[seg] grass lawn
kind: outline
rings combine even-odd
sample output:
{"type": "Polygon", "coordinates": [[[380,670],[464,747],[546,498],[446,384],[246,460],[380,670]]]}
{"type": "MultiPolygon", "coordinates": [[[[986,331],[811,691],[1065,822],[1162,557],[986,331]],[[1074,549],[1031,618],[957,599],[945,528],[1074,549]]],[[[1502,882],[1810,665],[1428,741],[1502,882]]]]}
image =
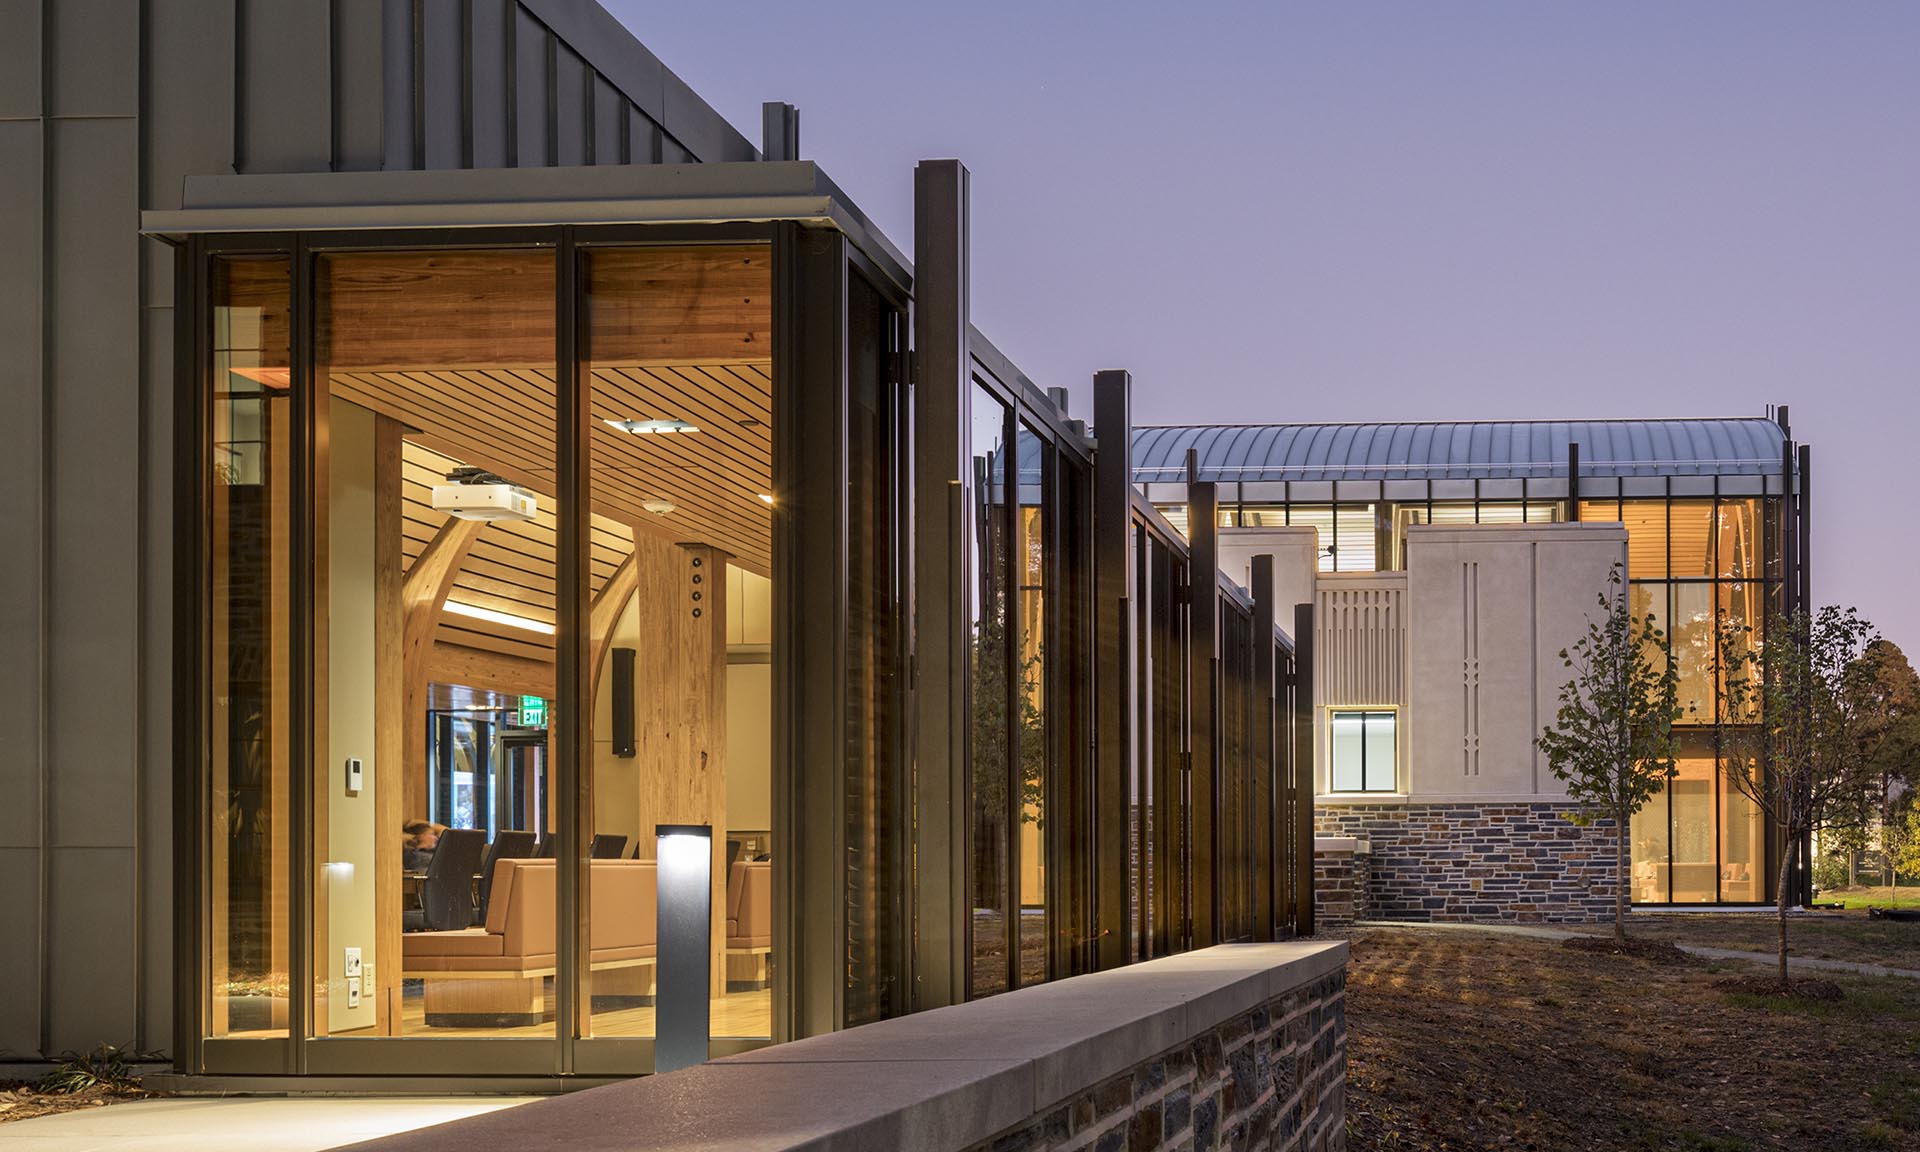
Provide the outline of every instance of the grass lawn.
{"type": "MultiPolygon", "coordinates": [[[[1920,970],[1920,923],[1906,923],[1872,919],[1863,911],[1819,911],[1789,915],[1788,944],[1790,956],[1871,963],[1920,970]]],[[[1688,944],[1773,953],[1777,946],[1778,917],[1770,912],[1660,914],[1636,911],[1629,915],[1628,932],[1633,935],[1688,944]]],[[[1581,929],[1598,934],[1610,934],[1610,923],[1581,929]]]]}
{"type": "Polygon", "coordinates": [[[1456,932],[1368,930],[1355,934],[1347,987],[1349,1147],[1356,1152],[1503,1148],[1727,1151],[1778,1149],[1920,1149],[1920,979],[1839,977],[1848,997],[1840,1003],[1787,1007],[1711,987],[1722,976],[1761,970],[1749,964],[1665,966],[1642,960],[1574,952],[1550,941],[1456,932]]]}
{"type": "Polygon", "coordinates": [[[1816,902],[1823,903],[1833,902],[1843,903],[1848,910],[1872,907],[1920,908],[1920,884],[1903,880],[1890,898],[1888,890],[1885,886],[1845,888],[1821,891],[1816,897],[1816,902]]]}

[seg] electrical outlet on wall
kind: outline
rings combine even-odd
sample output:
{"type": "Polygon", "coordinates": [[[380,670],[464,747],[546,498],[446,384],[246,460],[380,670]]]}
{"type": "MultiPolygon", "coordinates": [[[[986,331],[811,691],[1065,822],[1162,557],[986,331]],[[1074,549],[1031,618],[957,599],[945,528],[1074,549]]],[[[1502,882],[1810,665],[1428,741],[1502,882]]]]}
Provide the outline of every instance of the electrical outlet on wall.
{"type": "Polygon", "coordinates": [[[351,1009],[358,1008],[361,1002],[361,989],[362,983],[360,977],[355,976],[346,979],[347,1007],[351,1009]]]}
{"type": "Polygon", "coordinates": [[[350,757],[345,760],[344,775],[345,790],[348,795],[356,795],[361,791],[363,784],[363,763],[360,757],[350,757]]]}
{"type": "Polygon", "coordinates": [[[346,947],[344,951],[343,974],[347,979],[359,979],[362,975],[362,950],[358,947],[346,947]]]}

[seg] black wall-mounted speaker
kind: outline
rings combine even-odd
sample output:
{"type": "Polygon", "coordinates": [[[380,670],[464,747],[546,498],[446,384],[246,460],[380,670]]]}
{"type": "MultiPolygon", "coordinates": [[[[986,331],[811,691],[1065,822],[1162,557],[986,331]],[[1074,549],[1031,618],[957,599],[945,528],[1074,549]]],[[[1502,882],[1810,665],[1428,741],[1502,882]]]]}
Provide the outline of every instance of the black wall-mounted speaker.
{"type": "Polygon", "coordinates": [[[635,737],[635,698],[634,671],[635,649],[615,647],[612,652],[612,751],[618,757],[632,757],[636,756],[635,737]]]}

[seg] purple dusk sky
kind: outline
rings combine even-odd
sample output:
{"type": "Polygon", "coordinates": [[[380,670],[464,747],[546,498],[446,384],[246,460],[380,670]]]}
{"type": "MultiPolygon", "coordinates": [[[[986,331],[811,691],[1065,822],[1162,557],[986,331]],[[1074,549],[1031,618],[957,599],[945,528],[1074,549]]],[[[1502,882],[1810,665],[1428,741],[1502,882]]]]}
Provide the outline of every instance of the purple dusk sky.
{"type": "Polygon", "coordinates": [[[1816,598],[1860,607],[1890,638],[1920,650],[1913,490],[1920,479],[1920,2],[1864,2],[1176,4],[1090,3],[656,3],[604,0],[638,37],[755,141],[763,99],[801,108],[801,145],[910,255],[914,162],[958,156],[973,172],[974,320],[1040,384],[1072,387],[1080,415],[1096,368],[1130,368],[1140,422],[1763,415],[1766,404],[1790,403],[1797,436],[1813,445],[1816,598]]]}

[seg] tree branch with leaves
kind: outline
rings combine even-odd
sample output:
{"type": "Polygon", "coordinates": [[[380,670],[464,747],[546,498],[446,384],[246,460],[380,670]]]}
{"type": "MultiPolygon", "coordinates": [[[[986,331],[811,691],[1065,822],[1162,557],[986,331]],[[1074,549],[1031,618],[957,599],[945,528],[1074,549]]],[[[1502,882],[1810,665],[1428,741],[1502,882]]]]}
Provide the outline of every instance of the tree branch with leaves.
{"type": "Polygon", "coordinates": [[[1559,654],[1571,676],[1558,692],[1559,705],[1554,722],[1536,740],[1554,775],[1566,785],[1568,796],[1579,805],[1571,819],[1585,826],[1610,818],[1615,828],[1618,878],[1615,894],[1614,937],[1618,945],[1625,945],[1630,868],[1629,837],[1632,816],[1662,791],[1674,774],[1677,749],[1673,726],[1683,713],[1678,701],[1678,674],[1666,652],[1666,638],[1651,615],[1636,618],[1631,611],[1620,566],[1616,565],[1598,599],[1600,618],[1588,617],[1586,634],[1559,654]]]}

